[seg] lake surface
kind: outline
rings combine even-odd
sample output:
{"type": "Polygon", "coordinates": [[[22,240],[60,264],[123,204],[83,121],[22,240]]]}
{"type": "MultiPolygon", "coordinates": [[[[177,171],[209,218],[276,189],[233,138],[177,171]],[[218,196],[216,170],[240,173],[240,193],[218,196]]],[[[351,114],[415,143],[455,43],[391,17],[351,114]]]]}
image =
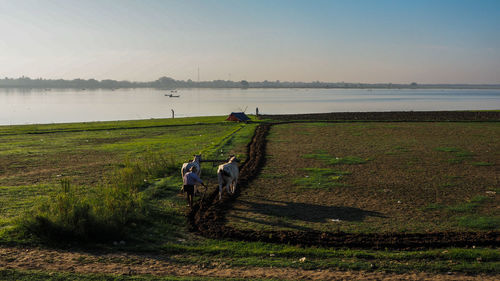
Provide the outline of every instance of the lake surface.
{"type": "Polygon", "coordinates": [[[171,110],[175,111],[175,117],[226,115],[234,111],[243,111],[254,114],[257,106],[261,114],[277,114],[376,111],[423,111],[446,110],[500,110],[500,90],[412,89],[245,89],[181,89],[173,95],[180,95],[176,98],[165,96],[171,94],[170,90],[142,89],[91,90],[0,89],[0,125],[57,123],[162,118],[172,118],[171,110]]]}

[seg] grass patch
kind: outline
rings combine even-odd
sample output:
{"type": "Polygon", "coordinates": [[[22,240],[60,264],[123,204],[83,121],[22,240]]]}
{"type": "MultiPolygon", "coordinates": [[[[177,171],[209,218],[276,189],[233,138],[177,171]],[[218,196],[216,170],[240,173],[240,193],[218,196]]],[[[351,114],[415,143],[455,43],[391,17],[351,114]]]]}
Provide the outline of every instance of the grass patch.
{"type": "Polygon", "coordinates": [[[474,163],[470,163],[474,166],[494,166],[494,163],[484,162],[472,162],[474,163]]]}
{"type": "Polygon", "coordinates": [[[430,211],[441,210],[446,208],[446,205],[445,205],[438,203],[433,203],[429,204],[423,208],[421,209],[425,211],[430,211]]]}
{"type": "Polygon", "coordinates": [[[139,225],[150,224],[149,217],[152,211],[149,199],[143,191],[153,179],[178,169],[176,163],[167,159],[163,153],[148,152],[141,160],[125,162],[124,167],[115,171],[106,185],[85,187],[85,189],[72,187],[68,179],[62,179],[60,189],[54,196],[40,202],[19,221],[19,227],[43,240],[50,241],[69,241],[102,242],[116,240],[131,239],[131,233],[137,232],[139,225]]]}
{"type": "Polygon", "coordinates": [[[456,185],[456,184],[451,182],[447,182],[440,185],[441,188],[448,188],[455,187],[456,185]]]}
{"type": "Polygon", "coordinates": [[[459,148],[451,147],[439,147],[434,150],[444,152],[453,153],[454,158],[448,159],[448,163],[453,164],[460,164],[464,162],[465,160],[469,160],[471,157],[475,155],[471,152],[459,148]]]}
{"type": "Polygon", "coordinates": [[[31,208],[34,204],[45,196],[53,196],[59,188],[57,186],[47,185],[36,185],[32,186],[0,186],[0,218],[7,220],[13,219],[22,214],[24,210],[31,208]]]}
{"type": "MultiPolygon", "coordinates": [[[[129,158],[143,157],[150,150],[154,152],[162,152],[173,157],[176,162],[181,163],[191,159],[193,154],[198,154],[202,152],[207,156],[223,149],[223,154],[227,154],[226,148],[240,146],[240,142],[249,139],[245,134],[252,135],[256,124],[244,124],[225,122],[220,117],[219,122],[203,124],[186,122],[182,125],[164,125],[169,123],[160,122],[158,127],[148,127],[146,122],[143,127],[132,127],[142,124],[130,121],[112,122],[118,126],[113,128],[94,130],[95,125],[91,123],[78,123],[75,130],[69,131],[62,131],[55,129],[48,125],[38,125],[43,133],[34,133],[30,130],[10,128],[11,134],[0,135],[0,167],[5,167],[5,172],[0,179],[0,185],[8,186],[52,183],[57,180],[56,175],[62,175],[72,177],[72,181],[77,184],[96,184],[99,179],[107,175],[108,171],[113,170],[113,166],[119,165],[129,158]]],[[[204,119],[192,119],[200,121],[204,119]]],[[[242,149],[243,155],[246,149],[242,149]]]]}
{"type": "Polygon", "coordinates": [[[462,213],[465,212],[473,212],[484,203],[491,200],[491,198],[484,196],[478,195],[469,200],[469,201],[452,206],[450,206],[447,208],[449,211],[462,213]]]}
{"type": "Polygon", "coordinates": [[[469,214],[464,216],[455,217],[458,226],[471,229],[482,230],[494,230],[500,228],[500,218],[496,216],[486,216],[477,214],[477,209],[485,203],[494,200],[491,198],[486,196],[478,195],[471,199],[466,202],[450,206],[447,206],[443,204],[435,203],[430,204],[421,209],[424,211],[436,211],[445,210],[454,213],[469,214]]]}
{"type": "MultiPolygon", "coordinates": [[[[33,180],[47,182],[42,185],[0,186],[0,241],[24,243],[52,243],[80,241],[91,243],[96,242],[127,240],[127,245],[141,245],[142,249],[153,247],[159,242],[184,236],[185,224],[184,212],[185,200],[179,193],[181,182],[179,175],[180,163],[191,158],[191,154],[203,152],[205,157],[223,158],[220,154],[238,154],[245,160],[246,145],[252,137],[256,124],[225,123],[221,117],[207,117],[181,120],[172,122],[155,120],[65,124],[26,126],[9,126],[0,128],[0,153],[4,162],[0,162],[11,174],[19,169],[19,180],[33,172],[46,171],[51,174],[51,179],[41,179],[38,174],[33,173],[33,180]],[[66,178],[60,186],[53,181],[66,178]],[[106,160],[105,166],[94,161],[106,160]],[[88,154],[95,157],[86,162],[88,154]],[[20,217],[26,209],[31,211],[20,217]],[[63,165],[60,170],[56,165],[63,165]]],[[[215,175],[215,170],[205,167],[204,179],[209,182],[215,175]]],[[[2,178],[10,183],[24,182],[6,177],[2,178]]]]}
{"type": "Polygon", "coordinates": [[[308,159],[313,159],[325,161],[330,161],[332,158],[333,157],[328,154],[320,151],[315,153],[309,154],[305,154],[301,157],[308,159]]]}
{"type": "Polygon", "coordinates": [[[472,216],[464,216],[456,218],[459,226],[475,229],[482,230],[492,230],[499,229],[500,227],[500,217],[491,217],[471,215],[472,216]]]}
{"type": "Polygon", "coordinates": [[[340,171],[327,168],[306,168],[301,170],[308,172],[304,177],[295,179],[293,183],[301,188],[308,189],[318,189],[340,187],[347,186],[346,184],[339,182],[343,176],[350,174],[349,172],[340,171]]]}
{"type": "Polygon", "coordinates": [[[463,158],[469,158],[475,155],[471,152],[465,151],[460,151],[455,154],[456,157],[463,158]]]}
{"type": "Polygon", "coordinates": [[[435,148],[436,151],[447,152],[453,153],[462,151],[460,150],[462,149],[451,147],[439,147],[435,148]]]}
{"type": "Polygon", "coordinates": [[[368,159],[364,159],[359,157],[353,156],[347,156],[347,157],[331,159],[328,164],[337,165],[345,164],[350,165],[363,164],[367,162],[368,159]]]}
{"type": "Polygon", "coordinates": [[[322,151],[316,151],[315,153],[309,154],[305,154],[301,157],[308,159],[313,159],[325,161],[327,163],[331,165],[343,165],[341,164],[350,165],[362,164],[367,163],[368,159],[364,159],[356,156],[348,156],[340,158],[338,157],[334,157],[322,151]]]}
{"type": "Polygon", "coordinates": [[[231,154],[235,155],[243,162],[246,158],[246,150],[243,149],[246,148],[246,144],[249,143],[254,133],[257,124],[238,124],[234,129],[230,131],[226,134],[212,141],[211,145],[200,151],[200,154],[204,155],[206,159],[211,158],[225,158],[231,154]],[[240,148],[236,150],[233,149],[236,147],[240,148]]]}
{"type": "Polygon", "coordinates": [[[498,265],[500,260],[500,253],[495,249],[482,248],[470,249],[463,249],[457,248],[411,251],[381,250],[383,251],[371,250],[305,247],[264,243],[260,242],[247,242],[206,240],[195,243],[180,244],[176,243],[168,243],[163,246],[166,254],[178,256],[179,260],[192,263],[204,263],[208,260],[219,259],[225,260],[230,265],[235,266],[284,267],[314,269],[361,270],[392,272],[400,273],[416,271],[438,272],[489,273],[496,273],[500,272],[498,265]],[[301,258],[305,258],[305,262],[299,262],[301,258]],[[477,262],[478,258],[482,262],[477,262]]]}
{"type": "Polygon", "coordinates": [[[69,123],[47,124],[14,125],[8,126],[0,126],[0,136],[5,135],[32,134],[38,134],[62,132],[90,131],[107,130],[129,129],[146,128],[156,128],[170,126],[184,126],[208,124],[215,124],[224,122],[226,116],[210,116],[206,117],[195,117],[181,118],[132,120],[126,121],[114,121],[92,122],[69,123]]]}
{"type": "Polygon", "coordinates": [[[19,223],[21,228],[43,240],[50,241],[85,241],[100,242],[130,238],[129,234],[136,226],[145,222],[148,212],[145,199],[139,191],[138,187],[134,185],[136,176],[124,168],[127,178],[123,178],[121,183],[103,187],[92,187],[82,190],[72,188],[69,182],[65,180],[61,181],[61,190],[53,197],[38,204],[21,219],[19,223]]]}

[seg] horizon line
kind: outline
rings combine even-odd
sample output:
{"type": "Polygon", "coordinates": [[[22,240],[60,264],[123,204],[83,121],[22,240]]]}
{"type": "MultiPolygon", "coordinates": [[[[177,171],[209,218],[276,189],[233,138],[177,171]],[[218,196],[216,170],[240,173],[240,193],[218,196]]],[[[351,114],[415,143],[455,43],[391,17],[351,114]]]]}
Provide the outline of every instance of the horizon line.
{"type": "Polygon", "coordinates": [[[98,82],[109,81],[136,83],[149,83],[158,81],[163,78],[171,79],[177,82],[185,82],[199,84],[209,82],[220,81],[238,83],[245,81],[249,83],[273,83],[277,84],[286,83],[319,84],[336,84],[381,85],[441,85],[467,85],[490,86],[500,86],[500,82],[492,83],[468,83],[458,82],[448,83],[444,82],[434,83],[408,82],[357,82],[335,81],[322,81],[318,80],[314,81],[291,81],[271,80],[251,81],[243,79],[238,81],[232,80],[217,79],[209,80],[196,81],[192,79],[180,80],[167,76],[160,77],[155,80],[146,81],[134,80],[119,80],[108,78],[103,79],[89,78],[73,78],[69,79],[59,78],[42,78],[44,77],[33,78],[23,75],[20,77],[8,77],[0,78],[0,81],[11,80],[28,79],[34,81],[38,80],[45,81],[55,81],[59,80],[68,81],[81,80],[86,81],[90,81],[94,80],[98,82]]]}

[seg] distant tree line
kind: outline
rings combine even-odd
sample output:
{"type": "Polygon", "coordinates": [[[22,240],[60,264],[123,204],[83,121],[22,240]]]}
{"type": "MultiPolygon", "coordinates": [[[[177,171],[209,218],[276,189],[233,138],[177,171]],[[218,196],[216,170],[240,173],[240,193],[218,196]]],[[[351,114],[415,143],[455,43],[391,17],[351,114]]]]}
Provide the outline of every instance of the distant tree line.
{"type": "Polygon", "coordinates": [[[274,81],[260,81],[250,82],[245,80],[239,81],[222,80],[204,81],[178,80],[168,77],[162,77],[154,81],[144,82],[119,81],[107,79],[103,80],[89,79],[75,79],[71,80],[57,79],[45,79],[41,78],[33,79],[24,76],[19,78],[8,78],[0,79],[0,87],[5,88],[43,88],[96,89],[101,88],[105,89],[128,88],[151,88],[166,89],[189,88],[351,88],[390,89],[433,88],[443,88],[470,89],[474,88],[487,89],[500,89],[500,84],[418,84],[414,82],[407,84],[379,83],[356,83],[334,82],[322,82],[318,81],[312,82],[283,82],[278,80],[274,81]]]}

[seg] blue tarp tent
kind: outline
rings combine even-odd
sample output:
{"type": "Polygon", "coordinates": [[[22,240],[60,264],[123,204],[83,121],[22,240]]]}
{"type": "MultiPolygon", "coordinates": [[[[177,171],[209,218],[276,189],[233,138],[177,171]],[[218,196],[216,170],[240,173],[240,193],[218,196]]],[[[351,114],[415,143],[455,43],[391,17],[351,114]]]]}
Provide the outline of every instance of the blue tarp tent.
{"type": "Polygon", "coordinates": [[[250,118],[243,112],[232,112],[226,120],[227,121],[234,121],[245,122],[250,121],[250,118]]]}

